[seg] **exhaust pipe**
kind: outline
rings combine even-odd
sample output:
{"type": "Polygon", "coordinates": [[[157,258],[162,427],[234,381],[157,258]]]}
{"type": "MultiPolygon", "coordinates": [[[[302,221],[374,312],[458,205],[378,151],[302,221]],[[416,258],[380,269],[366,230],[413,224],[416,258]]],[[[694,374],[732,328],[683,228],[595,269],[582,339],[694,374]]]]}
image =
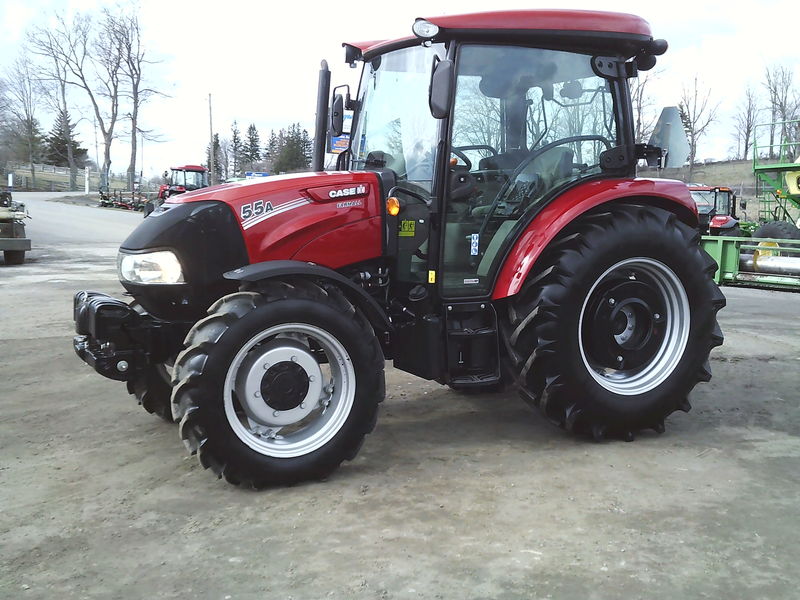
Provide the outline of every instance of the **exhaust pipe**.
{"type": "Polygon", "coordinates": [[[319,73],[316,118],[312,162],[311,166],[313,171],[322,171],[324,168],[325,152],[327,144],[328,122],[330,87],[330,80],[331,76],[328,68],[328,64],[326,60],[322,60],[319,73]]]}

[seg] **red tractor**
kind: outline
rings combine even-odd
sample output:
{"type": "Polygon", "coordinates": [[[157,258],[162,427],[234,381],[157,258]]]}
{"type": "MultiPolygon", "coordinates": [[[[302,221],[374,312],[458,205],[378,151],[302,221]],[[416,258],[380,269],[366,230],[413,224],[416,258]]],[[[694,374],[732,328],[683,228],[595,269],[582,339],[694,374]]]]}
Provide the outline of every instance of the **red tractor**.
{"type": "Polygon", "coordinates": [[[709,351],[723,340],[715,315],[726,301],[711,278],[718,266],[699,246],[697,209],[684,183],[637,178],[635,170],[640,157],[665,164],[666,148],[635,144],[628,79],[653,66],[668,44],[652,37],[648,23],[635,16],[612,13],[546,10],[487,13],[416,20],[412,36],[378,43],[346,44],[346,62],[364,64],[358,96],[335,93],[329,110],[329,73],[324,65],[320,75],[314,172],[226,184],[170,198],[122,243],[118,260],[120,281],[135,300],[130,303],[86,290],[75,295],[76,353],[100,374],[124,382],[147,410],[180,423],[180,436],[202,465],[232,483],[257,487],[323,478],[355,455],[373,428],[385,393],[384,360],[404,371],[467,393],[513,386],[555,424],[574,433],[631,440],[639,429],[663,430],[666,416],[690,408],[687,398],[697,382],[710,380],[709,351]],[[334,173],[321,170],[326,134],[339,135],[345,108],[355,112],[350,144],[334,173]]]}
{"type": "Polygon", "coordinates": [[[713,187],[700,184],[688,184],[691,195],[697,207],[699,220],[699,230],[702,235],[717,235],[741,237],[742,233],[736,213],[736,194],[731,188],[722,186],[713,187]]]}
{"type": "Polygon", "coordinates": [[[197,165],[185,165],[178,167],[172,167],[169,172],[165,171],[163,175],[165,182],[159,186],[158,198],[164,200],[173,195],[208,187],[209,183],[208,168],[197,165]]]}

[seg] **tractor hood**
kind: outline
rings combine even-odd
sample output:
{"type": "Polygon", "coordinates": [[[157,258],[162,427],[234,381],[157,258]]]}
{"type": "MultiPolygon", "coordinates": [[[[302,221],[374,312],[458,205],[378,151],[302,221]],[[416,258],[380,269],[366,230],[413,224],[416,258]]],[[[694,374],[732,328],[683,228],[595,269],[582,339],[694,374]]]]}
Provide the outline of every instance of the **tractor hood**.
{"type": "Polygon", "coordinates": [[[268,260],[303,260],[324,265],[334,269],[379,256],[382,251],[382,195],[377,177],[371,172],[318,172],[275,176],[228,183],[180,195],[169,199],[165,207],[210,201],[221,202],[230,207],[238,223],[251,264],[268,260]],[[359,239],[359,244],[353,244],[353,239],[359,239]]]}

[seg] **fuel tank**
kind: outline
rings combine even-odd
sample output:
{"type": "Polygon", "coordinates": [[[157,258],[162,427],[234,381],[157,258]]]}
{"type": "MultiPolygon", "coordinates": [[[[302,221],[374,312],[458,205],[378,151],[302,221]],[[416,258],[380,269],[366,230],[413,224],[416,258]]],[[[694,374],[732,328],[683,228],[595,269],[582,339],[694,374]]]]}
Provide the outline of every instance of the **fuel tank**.
{"type": "Polygon", "coordinates": [[[231,208],[239,225],[250,263],[290,259],[313,262],[335,269],[382,255],[382,217],[383,209],[382,194],[377,175],[365,172],[318,172],[276,176],[223,184],[170,198],[169,205],[209,201],[223,202],[231,208]]]}

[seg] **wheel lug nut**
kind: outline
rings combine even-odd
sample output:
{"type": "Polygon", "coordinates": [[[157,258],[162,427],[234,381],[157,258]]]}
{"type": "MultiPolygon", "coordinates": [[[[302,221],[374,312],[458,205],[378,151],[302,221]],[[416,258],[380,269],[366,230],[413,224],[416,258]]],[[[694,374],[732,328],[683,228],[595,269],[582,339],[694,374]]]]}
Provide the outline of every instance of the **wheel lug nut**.
{"type": "Polygon", "coordinates": [[[610,306],[614,306],[616,303],[615,299],[614,298],[610,298],[608,301],[608,303],[610,306]]]}
{"type": "Polygon", "coordinates": [[[268,363],[264,363],[263,368],[264,370],[268,370],[270,368],[270,364],[268,363]]]}
{"type": "Polygon", "coordinates": [[[622,361],[623,363],[623,357],[621,356],[617,356],[617,362],[621,363],[622,361]]]}
{"type": "Polygon", "coordinates": [[[653,316],[655,320],[659,320],[661,317],[659,313],[655,313],[653,316]]]}
{"type": "Polygon", "coordinates": [[[258,391],[257,390],[254,394],[254,395],[256,398],[260,398],[261,397],[261,393],[258,391]]]}
{"type": "Polygon", "coordinates": [[[275,410],[274,412],[273,410],[273,416],[278,417],[279,415],[279,411],[275,410]]]}
{"type": "Polygon", "coordinates": [[[297,358],[296,356],[292,356],[291,359],[292,362],[297,362],[297,358]]]}
{"type": "Polygon", "coordinates": [[[316,379],[315,378],[313,375],[310,375],[308,378],[309,381],[312,382],[316,379]]]}
{"type": "Polygon", "coordinates": [[[301,403],[300,406],[301,409],[304,409],[305,407],[305,403],[301,403]]]}

